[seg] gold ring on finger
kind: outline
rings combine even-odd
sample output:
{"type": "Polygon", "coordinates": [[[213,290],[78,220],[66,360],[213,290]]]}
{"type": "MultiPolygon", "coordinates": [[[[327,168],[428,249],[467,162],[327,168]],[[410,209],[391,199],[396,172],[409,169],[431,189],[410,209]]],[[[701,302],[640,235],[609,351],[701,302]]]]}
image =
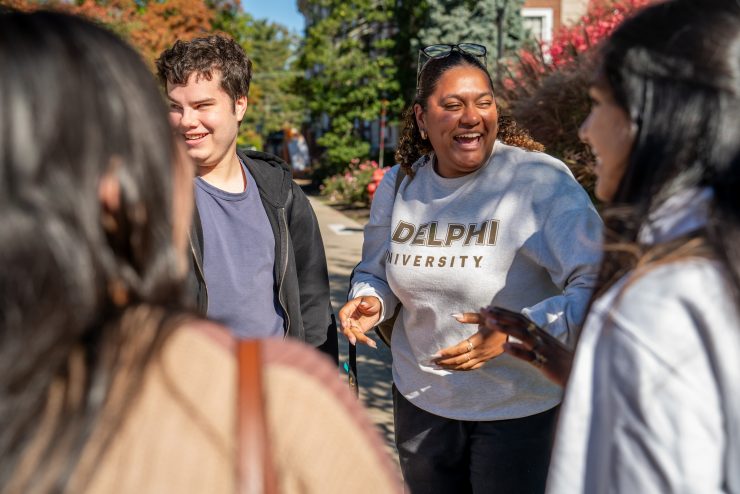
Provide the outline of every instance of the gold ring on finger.
{"type": "Polygon", "coordinates": [[[472,343],[469,339],[466,340],[467,344],[467,352],[471,352],[474,348],[473,344],[472,343]]]}
{"type": "Polygon", "coordinates": [[[471,356],[469,352],[465,354],[467,355],[467,358],[468,363],[471,359],[471,356]]]}

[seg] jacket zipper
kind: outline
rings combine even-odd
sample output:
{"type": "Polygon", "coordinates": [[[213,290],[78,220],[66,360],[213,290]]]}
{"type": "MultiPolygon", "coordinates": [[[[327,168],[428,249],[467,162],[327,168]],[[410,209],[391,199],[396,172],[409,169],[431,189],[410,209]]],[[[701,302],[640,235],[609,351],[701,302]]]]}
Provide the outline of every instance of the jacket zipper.
{"type": "Polygon", "coordinates": [[[199,259],[196,253],[193,243],[191,238],[190,244],[191,252],[192,252],[194,261],[199,274],[203,284],[204,293],[205,301],[205,310],[204,315],[207,311],[208,305],[208,294],[205,276],[199,259]]]}
{"type": "Polygon", "coordinates": [[[282,233],[281,240],[284,240],[284,244],[281,248],[283,255],[283,264],[281,268],[279,283],[279,288],[278,297],[280,305],[286,318],[286,330],[284,335],[284,339],[287,338],[291,325],[290,315],[284,302],[283,297],[283,284],[285,275],[287,271],[288,261],[288,235],[287,220],[285,216],[285,207],[279,207],[280,214],[281,226],[282,233]]]}

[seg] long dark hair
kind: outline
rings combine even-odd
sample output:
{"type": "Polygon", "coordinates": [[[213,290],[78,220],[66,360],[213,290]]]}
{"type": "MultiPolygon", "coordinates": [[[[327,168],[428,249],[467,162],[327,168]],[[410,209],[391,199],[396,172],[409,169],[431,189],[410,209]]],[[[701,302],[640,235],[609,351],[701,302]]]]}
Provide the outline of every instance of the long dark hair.
{"type": "MultiPolygon", "coordinates": [[[[485,74],[491,88],[493,92],[493,82],[487,69],[476,57],[460,51],[452,51],[448,56],[441,58],[428,60],[421,69],[419,74],[416,93],[414,99],[403,115],[402,130],[395,156],[397,162],[401,164],[401,168],[407,175],[412,175],[411,166],[422,156],[433,152],[430,140],[422,139],[414,111],[414,105],[419,104],[425,111],[429,97],[433,94],[442,75],[451,69],[463,66],[473,67],[481,71],[485,74]]],[[[513,119],[507,116],[503,116],[499,108],[498,138],[508,144],[536,151],[543,151],[543,146],[533,140],[523,128],[517,126],[513,119]]]]}
{"type": "Polygon", "coordinates": [[[156,81],[136,52],[110,32],[87,21],[59,13],[41,12],[27,14],[7,11],[0,14],[0,260],[0,445],[0,490],[62,492],[104,407],[113,381],[122,369],[132,378],[128,391],[133,395],[144,368],[160,346],[181,307],[181,254],[174,250],[172,234],[173,170],[176,147],[156,81]],[[120,208],[106,220],[97,191],[103,175],[113,173],[120,187],[120,208]],[[127,355],[128,341],[141,337],[136,353],[127,355]]]}
{"type": "Polygon", "coordinates": [[[740,6],[724,0],[709,0],[702,2],[675,0],[650,6],[624,22],[612,35],[602,48],[600,78],[613,94],[616,102],[627,112],[636,129],[636,137],[626,170],[613,201],[604,211],[606,226],[606,249],[596,297],[647,256],[656,260],[676,250],[675,244],[661,253],[638,244],[637,235],[648,214],[669,197],[687,189],[706,186],[713,190],[712,209],[701,252],[709,251],[725,265],[740,305],[740,119],[740,6]]]}

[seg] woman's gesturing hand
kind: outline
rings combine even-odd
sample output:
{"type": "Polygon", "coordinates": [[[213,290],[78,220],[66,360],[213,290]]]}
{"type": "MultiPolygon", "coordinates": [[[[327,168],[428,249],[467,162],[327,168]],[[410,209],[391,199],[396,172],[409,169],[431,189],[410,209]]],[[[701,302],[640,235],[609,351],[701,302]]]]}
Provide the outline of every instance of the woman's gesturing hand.
{"type": "Polygon", "coordinates": [[[482,308],[479,314],[481,325],[489,329],[515,338],[519,342],[511,341],[506,342],[503,347],[507,353],[518,358],[526,361],[539,368],[548,379],[563,387],[567,381],[572,365],[574,353],[556,338],[537,326],[523,315],[497,307],[482,308]]]}
{"type": "Polygon", "coordinates": [[[364,296],[355,298],[347,302],[339,311],[339,316],[342,332],[351,344],[355,345],[358,341],[367,345],[373,348],[377,348],[376,342],[364,334],[375,326],[378,322],[380,318],[381,302],[376,296],[364,296]]]}
{"type": "Polygon", "coordinates": [[[506,341],[506,335],[495,331],[480,324],[481,320],[480,314],[476,313],[453,314],[460,323],[479,324],[479,331],[457,344],[439,351],[433,360],[436,365],[449,370],[463,371],[479,369],[489,360],[503,353],[503,345],[506,341]]]}

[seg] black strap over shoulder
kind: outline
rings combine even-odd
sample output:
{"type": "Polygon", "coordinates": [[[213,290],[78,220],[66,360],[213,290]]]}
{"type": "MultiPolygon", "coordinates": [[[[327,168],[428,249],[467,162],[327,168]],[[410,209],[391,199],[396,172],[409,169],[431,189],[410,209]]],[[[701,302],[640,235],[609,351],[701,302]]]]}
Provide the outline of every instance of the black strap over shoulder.
{"type": "MultiPolygon", "coordinates": [[[[358,392],[359,388],[359,382],[357,378],[356,346],[348,342],[348,354],[350,373],[350,381],[354,383],[355,391],[358,392]]],[[[394,203],[402,182],[406,175],[400,166],[395,179],[394,188],[394,203]]],[[[386,345],[390,347],[390,332],[387,337],[386,335],[379,332],[376,327],[376,331],[379,335],[381,339],[386,345]]],[[[359,262],[353,269],[350,276],[348,291],[348,296],[352,285],[352,280],[359,262]]],[[[400,310],[400,303],[394,313],[393,319],[395,320],[400,310]]]]}

